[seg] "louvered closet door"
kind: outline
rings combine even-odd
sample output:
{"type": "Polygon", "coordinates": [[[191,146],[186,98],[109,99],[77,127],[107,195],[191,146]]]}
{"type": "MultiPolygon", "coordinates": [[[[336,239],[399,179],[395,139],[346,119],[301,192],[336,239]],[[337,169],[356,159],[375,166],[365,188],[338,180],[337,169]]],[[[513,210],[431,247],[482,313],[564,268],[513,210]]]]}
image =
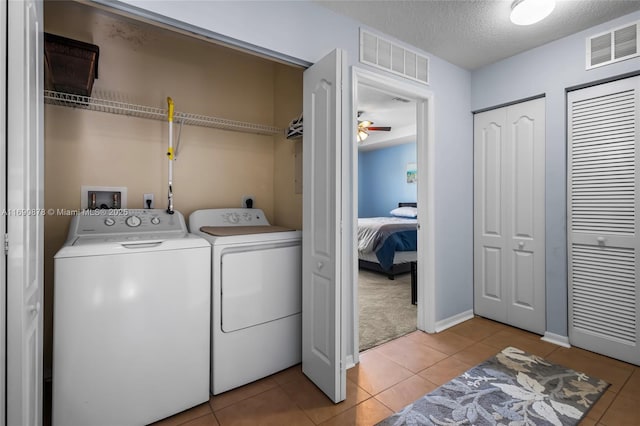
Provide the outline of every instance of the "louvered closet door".
{"type": "Polygon", "coordinates": [[[568,96],[568,170],[568,228],[570,311],[569,335],[571,344],[635,364],[640,364],[639,306],[640,302],[638,255],[640,251],[639,224],[638,214],[639,208],[639,114],[640,76],[571,92],[568,96]]]}
{"type": "Polygon", "coordinates": [[[545,296],[544,156],[545,150],[545,100],[541,98],[477,114],[474,118],[474,310],[476,314],[541,334],[545,332],[546,321],[545,296]]]}

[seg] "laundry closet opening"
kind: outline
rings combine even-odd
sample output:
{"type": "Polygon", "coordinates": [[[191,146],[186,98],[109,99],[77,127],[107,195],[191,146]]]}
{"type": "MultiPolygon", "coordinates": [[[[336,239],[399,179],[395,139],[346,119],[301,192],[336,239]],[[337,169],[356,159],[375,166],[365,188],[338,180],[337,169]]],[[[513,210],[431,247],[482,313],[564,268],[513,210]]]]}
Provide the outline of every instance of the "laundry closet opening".
{"type": "MultiPolygon", "coordinates": [[[[166,109],[168,96],[174,100],[176,111],[220,118],[283,130],[273,134],[257,134],[250,131],[233,131],[186,124],[181,128],[178,119],[173,125],[180,140],[173,168],[174,207],[187,218],[195,209],[241,207],[245,196],[252,196],[253,207],[262,209],[271,224],[298,230],[302,229],[302,139],[286,139],[284,130],[302,111],[303,69],[136,20],[76,2],[47,1],[44,5],[44,32],[99,46],[99,78],[95,80],[91,96],[105,100],[166,109]]],[[[127,199],[121,202],[129,209],[143,208],[144,194],[154,194],[155,208],[166,208],[168,188],[167,151],[168,130],[166,121],[46,103],[44,111],[45,123],[45,209],[59,213],[45,216],[45,307],[44,364],[45,378],[51,378],[53,330],[53,256],[64,243],[71,218],[67,213],[81,209],[81,186],[127,187],[127,199]]]]}

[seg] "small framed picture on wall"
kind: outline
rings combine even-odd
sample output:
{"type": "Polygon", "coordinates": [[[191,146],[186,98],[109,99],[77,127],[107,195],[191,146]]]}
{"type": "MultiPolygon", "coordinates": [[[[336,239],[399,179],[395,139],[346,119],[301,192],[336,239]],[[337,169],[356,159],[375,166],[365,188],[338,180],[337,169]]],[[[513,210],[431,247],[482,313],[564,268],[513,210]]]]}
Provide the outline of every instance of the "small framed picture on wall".
{"type": "Polygon", "coordinates": [[[407,163],[406,174],[407,183],[413,183],[417,182],[417,163],[413,162],[409,163],[407,163]]]}

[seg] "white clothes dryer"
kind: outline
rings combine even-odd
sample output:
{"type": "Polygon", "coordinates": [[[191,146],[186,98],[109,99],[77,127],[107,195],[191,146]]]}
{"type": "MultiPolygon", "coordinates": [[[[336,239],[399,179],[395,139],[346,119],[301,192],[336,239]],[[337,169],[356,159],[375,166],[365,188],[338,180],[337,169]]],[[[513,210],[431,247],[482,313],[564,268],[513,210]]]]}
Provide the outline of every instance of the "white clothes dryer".
{"type": "Polygon", "coordinates": [[[262,378],[301,362],[301,313],[302,295],[301,232],[270,225],[261,209],[210,209],[194,211],[189,218],[190,231],[208,240],[212,245],[212,326],[211,393],[215,395],[262,378]]]}
{"type": "Polygon", "coordinates": [[[210,244],[205,240],[188,233],[183,216],[178,211],[171,215],[162,210],[87,210],[72,219],[66,243],[55,256],[53,367],[52,392],[52,425],[57,426],[128,425],[149,424],[209,400],[210,318],[210,244]]]}

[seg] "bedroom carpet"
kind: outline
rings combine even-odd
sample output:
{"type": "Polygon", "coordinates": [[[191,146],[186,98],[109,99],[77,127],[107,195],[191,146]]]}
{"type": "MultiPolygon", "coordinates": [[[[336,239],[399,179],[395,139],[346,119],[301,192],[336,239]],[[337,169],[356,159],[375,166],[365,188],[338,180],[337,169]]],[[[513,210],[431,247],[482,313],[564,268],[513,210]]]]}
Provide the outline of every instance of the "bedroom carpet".
{"type": "Polygon", "coordinates": [[[417,306],[411,304],[410,274],[408,273],[396,276],[395,280],[389,280],[386,276],[365,270],[359,270],[359,334],[360,352],[409,333],[417,329],[417,306]]]}
{"type": "Polygon", "coordinates": [[[498,354],[431,392],[378,424],[379,426],[424,425],[460,425],[464,424],[483,425],[576,425],[606,390],[609,384],[601,380],[551,362],[513,347],[507,347],[498,354]]]}

